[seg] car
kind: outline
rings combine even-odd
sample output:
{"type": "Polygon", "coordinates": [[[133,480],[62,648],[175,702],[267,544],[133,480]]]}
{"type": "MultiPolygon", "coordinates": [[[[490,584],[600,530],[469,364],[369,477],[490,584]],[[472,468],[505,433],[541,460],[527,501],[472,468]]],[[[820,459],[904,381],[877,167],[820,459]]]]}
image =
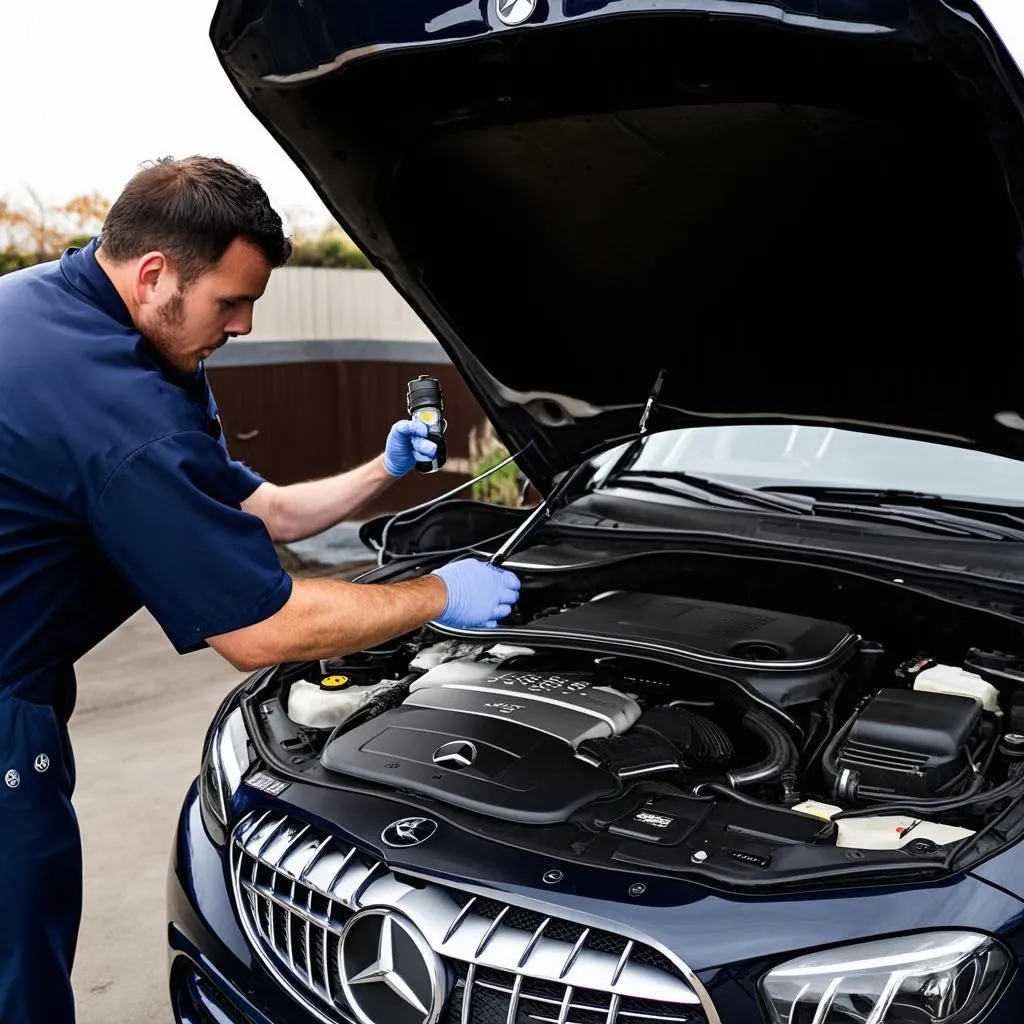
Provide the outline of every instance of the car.
{"type": "Polygon", "coordinates": [[[178,1024],[1011,1024],[1024,1014],[1024,487],[1024,82],[1020,22],[1009,4],[930,0],[358,0],[341,3],[220,0],[209,35],[229,81],[350,234],[435,334],[539,499],[508,508],[455,493],[362,526],[376,563],[362,582],[410,579],[464,554],[504,565],[522,578],[520,602],[494,629],[460,630],[433,623],[371,650],[258,670],[228,695],[211,723],[176,827],[167,891],[169,992],[178,1024]]]}

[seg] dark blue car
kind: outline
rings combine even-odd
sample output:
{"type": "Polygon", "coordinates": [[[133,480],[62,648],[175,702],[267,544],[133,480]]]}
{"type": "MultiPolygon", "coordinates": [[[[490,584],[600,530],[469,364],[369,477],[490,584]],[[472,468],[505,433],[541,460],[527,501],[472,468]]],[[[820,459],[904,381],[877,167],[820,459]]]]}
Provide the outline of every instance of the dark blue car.
{"type": "Polygon", "coordinates": [[[464,551],[500,561],[522,577],[521,601],[496,630],[463,631],[432,625],[375,649],[258,671],[225,701],[211,727],[174,844],[168,894],[169,984],[176,1020],[188,1024],[1016,1024],[1024,1009],[1024,431],[1024,79],[1012,53],[1016,9],[961,0],[220,0],[210,38],[238,94],[306,175],[345,228],[435,333],[536,493],[514,508],[454,496],[363,527],[379,564],[364,580],[409,579],[464,551]]]}

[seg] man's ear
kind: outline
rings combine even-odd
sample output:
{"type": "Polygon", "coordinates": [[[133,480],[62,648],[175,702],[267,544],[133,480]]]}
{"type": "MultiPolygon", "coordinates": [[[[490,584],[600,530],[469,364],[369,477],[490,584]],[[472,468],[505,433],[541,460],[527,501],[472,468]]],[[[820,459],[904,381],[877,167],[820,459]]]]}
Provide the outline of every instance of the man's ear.
{"type": "Polygon", "coordinates": [[[157,251],[146,254],[137,261],[133,281],[136,300],[140,306],[152,304],[161,304],[176,288],[176,282],[164,255],[157,251]]]}

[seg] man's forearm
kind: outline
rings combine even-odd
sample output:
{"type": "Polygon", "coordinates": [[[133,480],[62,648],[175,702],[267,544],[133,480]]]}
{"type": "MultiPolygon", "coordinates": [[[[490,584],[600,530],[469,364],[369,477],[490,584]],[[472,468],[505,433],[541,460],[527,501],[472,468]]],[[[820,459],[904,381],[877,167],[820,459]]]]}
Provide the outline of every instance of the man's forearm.
{"type": "Polygon", "coordinates": [[[273,539],[278,542],[287,543],[313,536],[351,517],[397,479],[386,472],[382,455],[348,472],[327,478],[283,486],[263,484],[242,507],[263,519],[273,539]]]}
{"type": "Polygon", "coordinates": [[[248,671],[283,662],[340,656],[372,647],[424,625],[442,614],[448,601],[445,583],[434,575],[392,584],[365,584],[320,580],[295,580],[289,601],[279,612],[264,621],[230,634],[209,638],[209,644],[238,669],[248,671]]]}

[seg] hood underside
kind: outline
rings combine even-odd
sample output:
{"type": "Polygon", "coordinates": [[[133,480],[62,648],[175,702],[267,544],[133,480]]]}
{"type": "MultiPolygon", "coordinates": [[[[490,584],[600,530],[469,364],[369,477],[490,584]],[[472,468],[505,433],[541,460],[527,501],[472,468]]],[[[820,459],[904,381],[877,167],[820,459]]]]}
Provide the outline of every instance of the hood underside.
{"type": "Polygon", "coordinates": [[[821,0],[816,5],[715,2],[712,18],[695,3],[542,1],[524,26],[506,29],[490,4],[435,0],[379,0],[331,5],[221,0],[210,35],[242,98],[308,177],[340,222],[431,328],[512,450],[530,444],[519,465],[543,492],[557,473],[635,431],[658,372],[666,371],[652,428],[745,422],[821,423],[932,440],[1024,458],[1022,208],[1024,197],[1024,89],[1018,67],[976,8],[933,0],[821,0]]]}

